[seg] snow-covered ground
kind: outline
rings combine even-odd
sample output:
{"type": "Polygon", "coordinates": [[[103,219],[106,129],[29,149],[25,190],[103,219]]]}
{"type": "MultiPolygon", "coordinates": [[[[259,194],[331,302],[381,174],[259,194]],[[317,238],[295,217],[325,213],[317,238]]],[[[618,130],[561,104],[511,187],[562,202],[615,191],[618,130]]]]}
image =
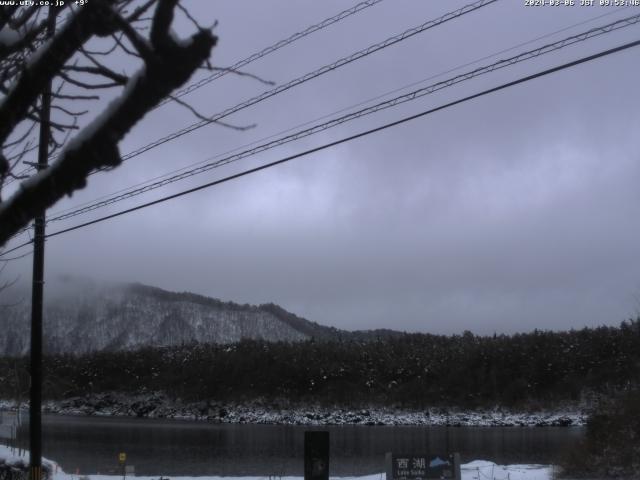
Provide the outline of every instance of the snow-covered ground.
{"type": "MultiPolygon", "coordinates": [[[[477,460],[461,466],[462,480],[553,480],[555,468],[549,465],[498,465],[488,461],[477,460]]],[[[65,473],[55,461],[47,459],[43,461],[43,465],[48,465],[53,473],[53,480],[121,480],[121,475],[77,475],[65,473]]],[[[16,468],[22,468],[29,464],[29,452],[20,452],[0,444],[0,468],[7,464],[16,468]]],[[[196,477],[178,476],[171,476],[170,480],[273,480],[273,477],[229,477],[207,476],[196,477]]],[[[378,474],[356,477],[331,477],[346,480],[385,480],[385,474],[378,474]]],[[[159,476],[136,476],[135,480],[158,480],[159,476]]],[[[279,477],[279,480],[301,480],[302,477],[279,477]]]]}
{"type": "MultiPolygon", "coordinates": [[[[7,468],[20,471],[24,471],[28,466],[30,458],[29,452],[12,448],[4,445],[0,445],[0,469],[5,469],[7,468]]],[[[62,471],[56,462],[43,458],[42,465],[44,470],[55,472],[62,472],[62,471]]]]}

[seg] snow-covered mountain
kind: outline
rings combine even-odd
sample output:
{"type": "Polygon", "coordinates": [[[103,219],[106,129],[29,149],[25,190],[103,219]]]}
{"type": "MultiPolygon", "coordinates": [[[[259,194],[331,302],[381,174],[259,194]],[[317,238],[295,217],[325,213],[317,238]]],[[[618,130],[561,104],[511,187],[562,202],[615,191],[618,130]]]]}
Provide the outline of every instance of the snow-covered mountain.
{"type": "MultiPolygon", "coordinates": [[[[256,306],[236,304],[190,293],[175,293],[139,284],[120,284],[102,285],[90,281],[82,282],[76,279],[68,281],[54,293],[45,298],[44,323],[44,350],[50,353],[83,353],[91,351],[132,349],[148,346],[162,346],[195,343],[231,343],[246,339],[261,339],[269,341],[299,341],[311,338],[333,338],[340,335],[340,330],[322,326],[298,317],[273,304],[256,306]]],[[[28,295],[23,295],[22,300],[9,307],[0,309],[0,355],[21,355],[27,353],[29,348],[30,303],[28,295]]]]}

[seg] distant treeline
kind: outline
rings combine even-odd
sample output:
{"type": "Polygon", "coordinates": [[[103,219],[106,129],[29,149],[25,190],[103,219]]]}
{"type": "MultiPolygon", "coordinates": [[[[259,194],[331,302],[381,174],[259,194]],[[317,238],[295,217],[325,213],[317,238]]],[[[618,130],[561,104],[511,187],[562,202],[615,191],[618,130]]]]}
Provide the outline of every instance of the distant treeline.
{"type": "MultiPolygon", "coordinates": [[[[45,357],[45,397],[56,399],[113,391],[137,393],[141,391],[161,391],[170,396],[188,401],[205,400],[220,401],[311,402],[348,405],[360,404],[401,405],[409,407],[448,406],[541,406],[579,400],[584,394],[611,393],[640,385],[640,319],[623,322],[619,327],[603,327],[562,332],[535,331],[527,334],[479,336],[468,333],[451,336],[408,334],[368,341],[309,341],[298,343],[271,343],[247,340],[231,345],[196,345],[150,348],[129,352],[100,352],[82,356],[62,355],[45,357]]],[[[28,358],[0,358],[0,397],[5,398],[26,397],[25,389],[28,384],[28,358]]]]}

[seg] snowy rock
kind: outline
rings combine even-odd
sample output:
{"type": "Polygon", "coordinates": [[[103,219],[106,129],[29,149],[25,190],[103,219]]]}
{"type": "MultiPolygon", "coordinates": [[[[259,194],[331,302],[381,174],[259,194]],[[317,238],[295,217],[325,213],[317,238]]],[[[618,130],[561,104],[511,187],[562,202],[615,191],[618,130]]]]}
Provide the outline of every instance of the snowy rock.
{"type": "MultiPolygon", "coordinates": [[[[345,410],[316,406],[281,408],[268,407],[254,403],[238,404],[232,403],[211,405],[207,402],[184,403],[178,399],[174,401],[160,393],[148,393],[137,395],[110,393],[47,402],[44,411],[50,413],[77,415],[116,416],[128,416],[200,420],[218,423],[241,423],[307,425],[421,425],[465,427],[471,426],[532,427],[558,426],[565,427],[585,425],[587,414],[581,411],[545,411],[533,412],[477,411],[449,410],[445,415],[435,410],[408,411],[399,409],[371,407],[365,410],[345,410]]],[[[1,404],[5,408],[15,408],[15,404],[6,401],[1,404]]]]}

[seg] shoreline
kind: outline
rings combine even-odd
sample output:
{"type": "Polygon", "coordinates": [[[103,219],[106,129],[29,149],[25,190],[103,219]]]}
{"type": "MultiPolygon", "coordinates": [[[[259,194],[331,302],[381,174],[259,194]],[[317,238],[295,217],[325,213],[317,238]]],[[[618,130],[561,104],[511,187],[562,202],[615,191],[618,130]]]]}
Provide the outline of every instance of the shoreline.
{"type": "MultiPolygon", "coordinates": [[[[306,405],[284,408],[264,405],[257,402],[239,403],[206,402],[184,403],[179,400],[173,401],[161,394],[128,395],[109,393],[91,395],[56,401],[45,401],[43,407],[43,414],[83,416],[188,420],[218,424],[256,424],[326,426],[333,425],[396,426],[502,427],[581,427],[586,424],[587,414],[584,410],[576,407],[569,407],[550,410],[524,411],[501,409],[484,409],[430,408],[422,410],[384,407],[349,408],[344,406],[328,407],[313,405],[306,405]]],[[[18,407],[14,400],[0,400],[0,410],[14,410],[18,407]]]]}

